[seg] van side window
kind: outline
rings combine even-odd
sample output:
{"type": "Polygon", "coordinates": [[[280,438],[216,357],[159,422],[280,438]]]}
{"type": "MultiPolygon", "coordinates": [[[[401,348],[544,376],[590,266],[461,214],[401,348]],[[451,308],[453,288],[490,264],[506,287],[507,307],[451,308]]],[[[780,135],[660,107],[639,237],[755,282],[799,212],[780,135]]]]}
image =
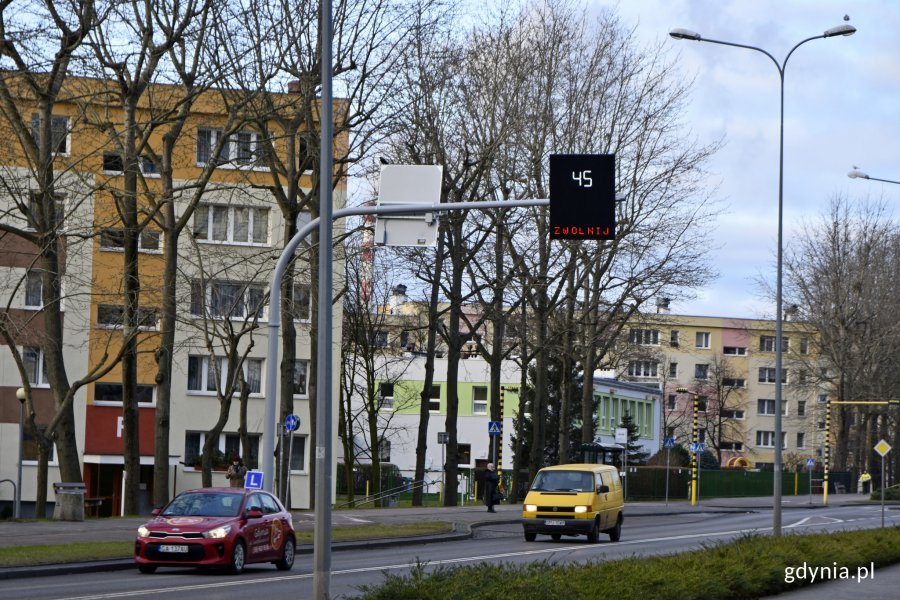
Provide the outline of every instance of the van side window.
{"type": "Polygon", "coordinates": [[[601,474],[597,473],[596,475],[595,473],[595,481],[596,485],[595,490],[599,490],[600,486],[604,485],[601,474]]]}
{"type": "Polygon", "coordinates": [[[610,490],[621,490],[621,481],[617,470],[613,470],[609,472],[612,483],[610,486],[610,490]]]}

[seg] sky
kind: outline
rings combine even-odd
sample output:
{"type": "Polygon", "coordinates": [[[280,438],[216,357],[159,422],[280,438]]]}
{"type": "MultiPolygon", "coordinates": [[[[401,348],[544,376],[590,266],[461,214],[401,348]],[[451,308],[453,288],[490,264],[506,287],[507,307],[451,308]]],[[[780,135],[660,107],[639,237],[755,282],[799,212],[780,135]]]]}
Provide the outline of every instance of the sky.
{"type": "Polygon", "coordinates": [[[709,185],[726,210],[716,224],[711,246],[719,248],[711,255],[720,277],[699,291],[696,300],[674,300],[670,309],[677,314],[754,318],[774,318],[774,298],[763,296],[756,281],[761,275],[774,286],[776,272],[779,133],[779,76],[775,64],[760,52],[702,42],[673,40],[667,33],[674,28],[690,29],[707,38],[761,47],[782,63],[794,44],[847,22],[858,29],[853,36],[811,40],[793,52],[785,70],[784,160],[784,239],[787,246],[802,224],[817,221],[837,194],[859,201],[869,199],[900,203],[900,186],[847,177],[853,166],[873,177],[900,181],[900,37],[900,0],[587,0],[590,7],[614,8],[625,26],[633,27],[637,44],[664,44],[684,78],[693,79],[692,93],[684,121],[686,133],[703,144],[723,139],[724,146],[708,165],[709,185]]]}

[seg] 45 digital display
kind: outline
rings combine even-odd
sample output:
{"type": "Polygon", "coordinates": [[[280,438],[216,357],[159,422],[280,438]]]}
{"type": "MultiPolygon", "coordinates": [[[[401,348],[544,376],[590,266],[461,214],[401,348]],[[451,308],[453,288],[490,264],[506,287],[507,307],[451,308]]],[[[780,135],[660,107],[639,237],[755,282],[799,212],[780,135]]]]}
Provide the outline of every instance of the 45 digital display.
{"type": "Polygon", "coordinates": [[[604,154],[551,154],[550,159],[550,239],[563,239],[605,240],[615,238],[616,203],[615,184],[615,156],[604,154]]]}

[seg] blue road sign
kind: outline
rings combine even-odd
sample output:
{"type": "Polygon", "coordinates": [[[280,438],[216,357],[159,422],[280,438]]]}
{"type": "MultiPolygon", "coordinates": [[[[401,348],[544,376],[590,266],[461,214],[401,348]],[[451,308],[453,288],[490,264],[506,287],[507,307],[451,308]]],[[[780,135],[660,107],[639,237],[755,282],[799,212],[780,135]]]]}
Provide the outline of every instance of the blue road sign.
{"type": "Polygon", "coordinates": [[[488,421],[488,431],[489,435],[500,435],[502,432],[502,421],[488,421]]]}
{"type": "Polygon", "coordinates": [[[701,442],[692,442],[690,445],[691,452],[697,453],[702,452],[705,450],[705,444],[701,442]]]}
{"type": "Polygon", "coordinates": [[[245,489],[263,489],[264,472],[258,471],[248,471],[246,475],[245,482],[245,489]]]}
{"type": "Polygon", "coordinates": [[[675,446],[675,438],[669,437],[668,438],[664,438],[664,448],[667,449],[673,449],[675,446]]]}
{"type": "Polygon", "coordinates": [[[284,426],[287,431],[294,431],[299,428],[300,422],[300,418],[295,415],[288,415],[285,419],[284,426]]]}
{"type": "Polygon", "coordinates": [[[805,461],[805,463],[807,467],[811,467],[815,466],[815,459],[813,458],[807,458],[805,461]]]}

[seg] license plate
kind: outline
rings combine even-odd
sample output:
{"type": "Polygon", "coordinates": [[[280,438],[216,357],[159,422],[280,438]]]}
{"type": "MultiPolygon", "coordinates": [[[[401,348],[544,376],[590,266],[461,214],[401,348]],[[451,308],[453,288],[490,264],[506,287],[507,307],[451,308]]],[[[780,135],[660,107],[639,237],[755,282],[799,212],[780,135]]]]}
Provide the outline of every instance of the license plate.
{"type": "Polygon", "coordinates": [[[565,525],[565,521],[561,520],[545,520],[544,523],[545,526],[563,526],[565,525]]]}
{"type": "Polygon", "coordinates": [[[159,545],[159,552],[166,553],[188,553],[189,549],[187,545],[159,545]]]}

